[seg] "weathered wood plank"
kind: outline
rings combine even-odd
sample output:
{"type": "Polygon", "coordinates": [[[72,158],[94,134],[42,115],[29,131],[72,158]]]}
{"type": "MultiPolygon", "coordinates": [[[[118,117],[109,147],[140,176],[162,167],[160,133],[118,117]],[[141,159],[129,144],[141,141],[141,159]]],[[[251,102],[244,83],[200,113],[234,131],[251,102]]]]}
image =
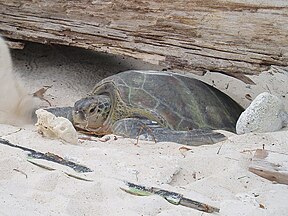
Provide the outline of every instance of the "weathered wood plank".
{"type": "Polygon", "coordinates": [[[288,155],[286,154],[282,154],[275,152],[271,152],[261,149],[257,149],[252,159],[252,161],[249,167],[249,171],[257,175],[267,179],[271,181],[277,182],[283,184],[287,184],[288,186],[288,169],[287,165],[288,161],[288,155]],[[274,162],[272,162],[268,160],[272,160],[274,162]]]}
{"type": "Polygon", "coordinates": [[[270,65],[288,66],[288,1],[282,0],[269,1],[265,0],[217,0],[213,1],[207,0],[180,0],[176,1],[166,0],[145,1],[139,0],[126,1],[122,0],[92,0],[74,1],[57,0],[53,1],[37,0],[0,0],[0,34],[10,38],[50,44],[60,44],[85,48],[98,51],[130,56],[169,68],[201,74],[207,71],[219,72],[238,77],[244,74],[256,74],[268,69],[270,65]]]}

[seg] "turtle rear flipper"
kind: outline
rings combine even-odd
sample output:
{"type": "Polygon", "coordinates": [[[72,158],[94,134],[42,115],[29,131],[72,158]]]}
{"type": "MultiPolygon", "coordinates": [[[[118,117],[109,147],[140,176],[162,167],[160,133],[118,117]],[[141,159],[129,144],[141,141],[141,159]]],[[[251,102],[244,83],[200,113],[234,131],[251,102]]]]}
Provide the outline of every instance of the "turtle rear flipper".
{"type": "Polygon", "coordinates": [[[150,141],[163,142],[174,142],[178,143],[192,146],[196,146],[208,144],[212,144],[228,139],[222,134],[214,131],[210,129],[196,129],[188,131],[177,131],[162,127],[156,123],[152,121],[144,119],[128,118],[118,120],[118,121],[114,123],[112,127],[112,131],[114,134],[129,138],[144,140],[150,141]]]}

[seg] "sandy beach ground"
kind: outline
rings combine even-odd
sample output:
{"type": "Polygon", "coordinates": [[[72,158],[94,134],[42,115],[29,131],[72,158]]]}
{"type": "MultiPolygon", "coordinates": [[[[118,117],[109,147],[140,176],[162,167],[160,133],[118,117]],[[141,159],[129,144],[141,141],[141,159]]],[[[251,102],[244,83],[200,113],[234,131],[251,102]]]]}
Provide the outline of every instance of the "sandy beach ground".
{"type": "MultiPolygon", "coordinates": [[[[89,167],[94,172],[86,173],[77,173],[70,168],[51,162],[40,160],[38,162],[55,169],[50,171],[37,166],[27,161],[27,153],[22,150],[0,144],[0,215],[6,216],[34,215],[66,215],[76,216],[115,215],[174,215],[215,215],[238,216],[288,215],[288,186],[272,182],[247,171],[255,150],[264,148],[269,151],[278,153],[282,158],[273,158],[274,162],[288,170],[288,132],[284,130],[272,133],[237,135],[230,133],[225,133],[230,137],[225,141],[212,145],[192,147],[188,151],[183,150],[182,145],[175,143],[158,143],[139,141],[137,145],[135,140],[118,137],[115,141],[113,135],[107,135],[111,139],[97,138],[90,140],[79,139],[77,146],[67,143],[42,137],[34,125],[13,126],[2,124],[0,128],[0,137],[20,146],[24,146],[44,153],[49,152],[89,167]],[[138,184],[157,187],[180,193],[189,198],[220,208],[220,212],[211,214],[182,206],[173,205],[158,195],[142,196],[134,196],[121,190],[123,179],[138,184]],[[71,177],[71,174],[90,180],[86,181],[71,177]]],[[[69,47],[50,46],[28,43],[24,50],[13,50],[12,55],[15,72],[30,94],[45,86],[51,86],[45,94],[45,98],[54,106],[71,106],[77,100],[87,94],[98,81],[117,72],[133,69],[164,69],[137,60],[90,52],[69,47]]],[[[275,68],[252,78],[256,85],[249,85],[224,75],[207,73],[204,77],[197,77],[225,92],[246,108],[260,92],[267,91],[280,97],[288,109],[288,70],[275,68]]],[[[38,100],[37,104],[45,107],[49,106],[48,102],[38,100]]]]}

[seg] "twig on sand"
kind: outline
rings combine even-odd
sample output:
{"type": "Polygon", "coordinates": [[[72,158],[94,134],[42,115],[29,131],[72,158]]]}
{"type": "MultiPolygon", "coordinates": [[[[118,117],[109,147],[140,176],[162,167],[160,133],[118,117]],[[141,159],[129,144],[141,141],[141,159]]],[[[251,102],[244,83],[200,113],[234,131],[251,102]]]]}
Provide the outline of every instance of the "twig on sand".
{"type": "Polygon", "coordinates": [[[152,194],[158,195],[162,197],[170,203],[176,205],[180,205],[184,206],[209,213],[218,212],[220,211],[220,209],[206,204],[201,202],[196,201],[185,197],[181,194],[170,191],[160,189],[160,188],[153,187],[149,187],[135,184],[130,182],[124,181],[125,185],[127,188],[120,187],[120,189],[126,192],[134,195],[143,196],[154,195],[152,194]]]}
{"type": "MultiPolygon", "coordinates": [[[[57,170],[53,168],[39,163],[28,159],[27,161],[37,166],[50,171],[54,171],[57,170]]],[[[68,173],[63,171],[63,173],[70,177],[74,178],[79,180],[92,182],[93,180],[88,179],[78,176],[77,176],[73,174],[68,173]]]]}
{"type": "Polygon", "coordinates": [[[218,148],[217,154],[219,154],[221,149],[222,149],[223,143],[221,146],[220,144],[219,150],[218,148]]]}
{"type": "Polygon", "coordinates": [[[93,182],[93,180],[84,178],[79,176],[74,175],[66,172],[64,172],[67,176],[80,180],[84,181],[93,182]]]}
{"type": "MultiPolygon", "coordinates": [[[[21,128],[17,129],[17,130],[4,135],[2,136],[7,136],[18,133],[19,132],[23,129],[21,128]]],[[[2,137],[1,135],[0,137],[2,137]]]]}
{"type": "Polygon", "coordinates": [[[15,168],[13,170],[22,174],[25,175],[26,179],[28,178],[28,175],[24,172],[15,168]]]}
{"type": "Polygon", "coordinates": [[[31,160],[27,159],[28,162],[32,164],[42,168],[50,171],[54,171],[56,169],[47,166],[45,165],[40,164],[31,160]]]}
{"type": "Polygon", "coordinates": [[[73,162],[65,159],[55,154],[49,152],[45,153],[40,152],[32,149],[17,145],[11,143],[7,140],[0,138],[0,143],[5,145],[23,150],[29,152],[28,155],[30,157],[37,159],[42,159],[50,161],[63,165],[67,166],[71,168],[77,172],[82,173],[88,172],[92,172],[92,170],[91,169],[87,167],[73,162]]]}

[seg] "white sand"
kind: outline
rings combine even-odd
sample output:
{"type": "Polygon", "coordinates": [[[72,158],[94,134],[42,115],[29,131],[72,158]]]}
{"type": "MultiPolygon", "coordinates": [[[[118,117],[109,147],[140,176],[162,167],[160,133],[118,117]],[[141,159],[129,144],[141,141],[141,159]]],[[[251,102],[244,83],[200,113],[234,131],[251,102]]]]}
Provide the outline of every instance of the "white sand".
{"type": "MultiPolygon", "coordinates": [[[[22,150],[0,145],[0,215],[89,215],[200,215],[208,214],[182,206],[174,206],[158,196],[139,197],[128,194],[119,189],[122,184],[121,179],[149,186],[155,186],[181,193],[188,197],[220,208],[220,215],[260,215],[288,215],[288,185],[275,184],[248,171],[248,166],[255,149],[262,148],[265,144],[265,149],[288,154],[288,141],[287,130],[273,133],[239,135],[229,134],[229,140],[210,146],[192,147],[190,151],[182,152],[178,149],[183,145],[172,143],[153,143],[141,141],[135,146],[135,140],[120,138],[113,140],[113,135],[108,142],[100,142],[103,138],[94,141],[82,140],[78,145],[74,145],[55,140],[46,139],[36,132],[36,127],[32,125],[17,127],[1,124],[0,129],[0,136],[15,144],[31,148],[43,152],[51,152],[87,166],[95,172],[77,175],[94,181],[87,182],[67,176],[64,172],[75,174],[72,169],[54,163],[40,162],[56,169],[55,171],[49,171],[27,162],[27,156],[22,150]],[[252,150],[247,152],[243,153],[243,150],[252,150]]],[[[45,85],[54,85],[46,92],[47,99],[51,101],[53,106],[71,105],[76,100],[85,95],[97,81],[116,72],[138,68],[158,68],[135,60],[118,58],[107,55],[99,55],[68,48],[34,46],[30,45],[23,51],[12,51],[13,59],[17,75],[23,79],[25,86],[31,94],[45,85]]],[[[274,94],[287,97],[288,87],[283,84],[288,82],[287,72],[272,73],[266,73],[252,79],[258,84],[254,86],[246,85],[239,81],[222,75],[211,75],[205,76],[210,84],[214,80],[215,85],[227,92],[243,105],[247,106],[249,102],[244,95],[249,94],[254,98],[258,93],[269,89],[274,94]],[[228,89],[224,89],[229,84],[228,89]]],[[[284,102],[287,108],[287,98],[284,102]]],[[[48,105],[45,101],[41,105],[48,105]]]]}

